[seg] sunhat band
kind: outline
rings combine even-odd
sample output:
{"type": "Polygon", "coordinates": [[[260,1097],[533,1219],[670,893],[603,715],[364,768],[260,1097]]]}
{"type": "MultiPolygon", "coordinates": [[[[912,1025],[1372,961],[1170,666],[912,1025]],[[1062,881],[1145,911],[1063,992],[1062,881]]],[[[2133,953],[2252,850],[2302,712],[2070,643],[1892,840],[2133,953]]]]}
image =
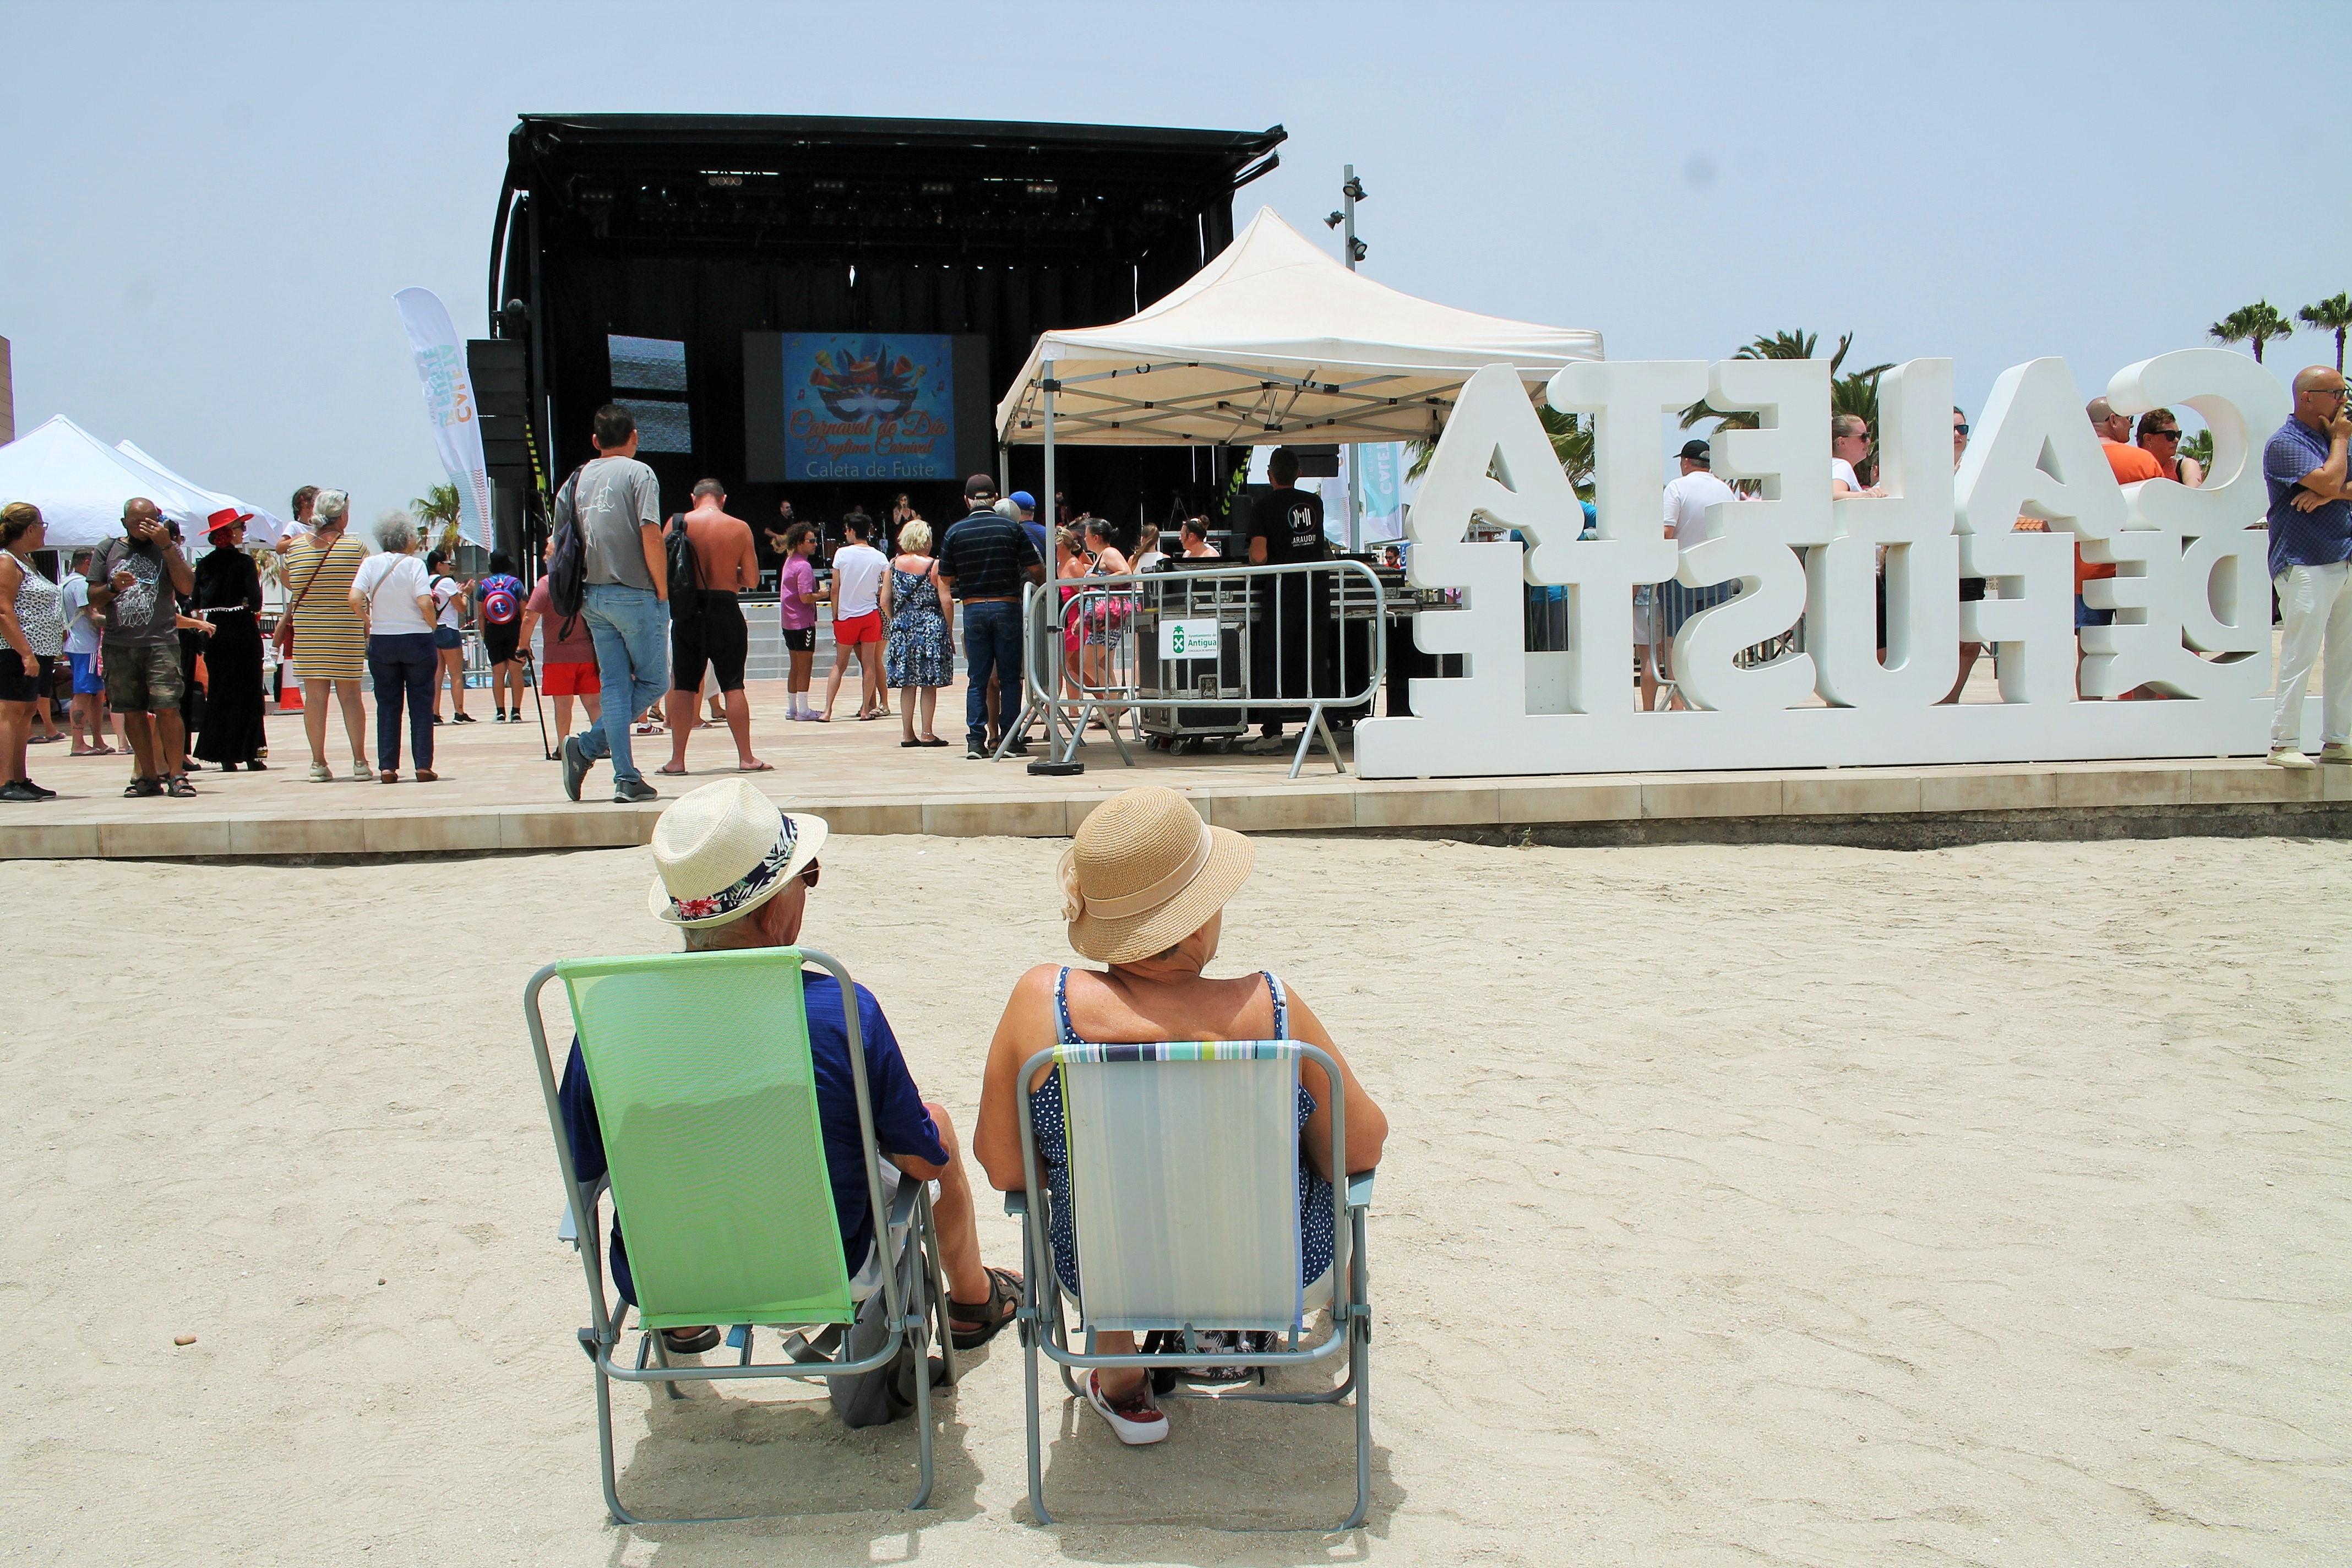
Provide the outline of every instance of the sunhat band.
{"type": "Polygon", "coordinates": [[[782,873],[793,854],[797,835],[791,816],[782,816],[778,839],[770,853],[733,883],[711,895],[684,899],[672,894],[669,900],[675,916],[681,923],[702,923],[730,915],[760,896],[782,873]]]}
{"type": "Polygon", "coordinates": [[[1214,840],[1210,828],[1204,822],[1193,848],[1183,862],[1161,878],[1136,892],[1108,898],[1087,897],[1080,888],[1076,894],[1080,912],[1098,919],[1118,920],[1153,910],[1181,893],[1199,874],[1209,859],[1214,840]]]}

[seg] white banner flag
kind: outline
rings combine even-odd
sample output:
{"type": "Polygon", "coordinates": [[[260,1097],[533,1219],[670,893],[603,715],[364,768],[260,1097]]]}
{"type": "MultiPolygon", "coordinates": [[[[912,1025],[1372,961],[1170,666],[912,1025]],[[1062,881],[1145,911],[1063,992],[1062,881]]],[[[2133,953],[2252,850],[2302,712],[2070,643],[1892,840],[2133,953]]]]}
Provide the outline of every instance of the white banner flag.
{"type": "Polygon", "coordinates": [[[417,367],[429,420],[443,464],[461,500],[460,533],[465,540],[488,550],[492,545],[492,500],[475,400],[462,342],[442,301],[429,289],[410,287],[394,295],[417,367]]]}

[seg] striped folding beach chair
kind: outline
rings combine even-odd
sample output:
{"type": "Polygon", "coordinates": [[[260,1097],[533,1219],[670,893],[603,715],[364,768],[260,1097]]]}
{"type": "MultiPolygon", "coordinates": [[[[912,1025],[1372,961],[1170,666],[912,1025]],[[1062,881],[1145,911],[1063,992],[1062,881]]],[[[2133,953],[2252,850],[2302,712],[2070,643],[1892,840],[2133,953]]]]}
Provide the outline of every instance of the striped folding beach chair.
{"type": "Polygon", "coordinates": [[[909,1508],[923,1508],[932,1486],[934,1458],[926,1360],[932,1314],[952,1385],[953,1359],[927,1182],[904,1180],[886,1205],[854,986],[842,964],[816,950],[772,949],[562,961],[540,969],[525,988],[525,1012],[589,1294],[592,1321],[577,1337],[593,1365],[604,1495],[616,1523],[702,1521],[639,1520],[617,1499],[609,1381],[676,1384],[760,1378],[833,1379],[876,1372],[911,1349],[920,1482],[909,1508]],[[852,1358],[852,1325],[865,1296],[845,1267],[819,1120],[802,981],[803,962],[829,971],[840,983],[886,1309],[881,1346],[852,1358]],[[614,1208],[635,1283],[639,1342],[633,1363],[618,1358],[630,1308],[606,1293],[596,1185],[577,1175],[538,1000],[542,986],[562,979],[596,1106],[614,1208]],[[734,1326],[735,1365],[671,1365],[658,1330],[708,1324],[734,1326]],[[787,1328],[784,1363],[753,1363],[753,1325],[787,1328]],[[809,1348],[824,1325],[841,1326],[830,1357],[809,1348]]]}
{"type": "MultiPolygon", "coordinates": [[[[1181,1340],[1184,1365],[1265,1370],[1324,1363],[1345,1352],[1349,1376],[1335,1388],[1308,1393],[1173,1390],[1173,1397],[1303,1404],[1354,1400],[1357,1499],[1341,1530],[1360,1525],[1368,1510],[1370,1447],[1368,1394],[1370,1320],[1365,1258],[1365,1220],[1373,1185],[1370,1173],[1333,1183],[1332,1332],[1306,1345],[1296,1100],[1301,1059],[1317,1061],[1335,1089],[1342,1076],[1329,1054],[1308,1043],[1270,1040],[1150,1044],[1066,1043],[1036,1053],[1022,1068],[1018,1081],[1026,1193],[1007,1194],[1006,1210],[1022,1217],[1027,1266],[1019,1320],[1025,1367],[1029,1495],[1036,1522],[1052,1522],[1043,1500],[1038,1353],[1056,1362],[1068,1392],[1083,1398],[1071,1369],[1169,1366],[1167,1354],[1095,1354],[1097,1332],[1163,1331],[1181,1340]],[[1076,1309],[1085,1348],[1074,1350],[1050,1238],[1052,1195],[1044,1181],[1027,1086],[1050,1064],[1060,1081],[1078,1284],[1076,1309]],[[1196,1348],[1201,1332],[1262,1330],[1278,1337],[1276,1350],[1213,1354],[1196,1348]]],[[[1331,1170],[1345,1172],[1344,1103],[1336,1100],[1330,1111],[1331,1170]]]]}

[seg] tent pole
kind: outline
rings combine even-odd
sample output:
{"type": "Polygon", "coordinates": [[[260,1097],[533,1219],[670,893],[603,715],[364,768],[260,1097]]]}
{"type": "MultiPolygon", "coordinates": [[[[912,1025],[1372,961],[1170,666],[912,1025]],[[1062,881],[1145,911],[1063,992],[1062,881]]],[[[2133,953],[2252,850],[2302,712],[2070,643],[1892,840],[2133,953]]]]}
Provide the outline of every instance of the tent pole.
{"type": "MultiPolygon", "coordinates": [[[[1054,595],[1056,574],[1052,551],[1061,528],[1056,500],[1055,395],[1059,386],[1057,357],[1046,357],[1041,362],[1045,374],[1041,382],[1044,447],[1043,485],[1036,511],[1046,520],[1048,547],[1045,559],[1046,583],[1040,592],[1054,595]]],[[[1056,658],[1051,681],[1041,694],[1047,731],[1047,756],[1057,761],[1060,743],[1056,700],[1059,695],[1061,641],[1058,636],[1053,641],[1056,658]]],[[[1057,600],[1049,601],[1056,614],[1061,609],[1057,600]]],[[[1075,735],[1070,752],[1075,754],[1075,735]]]]}

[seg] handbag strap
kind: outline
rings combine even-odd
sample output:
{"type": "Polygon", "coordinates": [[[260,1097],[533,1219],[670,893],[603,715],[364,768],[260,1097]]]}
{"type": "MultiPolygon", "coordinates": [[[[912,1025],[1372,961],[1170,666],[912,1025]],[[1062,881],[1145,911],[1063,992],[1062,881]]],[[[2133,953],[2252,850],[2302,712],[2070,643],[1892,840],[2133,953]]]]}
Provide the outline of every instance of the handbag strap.
{"type": "Polygon", "coordinates": [[[342,541],[339,539],[335,542],[325,546],[319,560],[289,609],[289,616],[299,608],[331,557],[333,548],[342,541]]]}

